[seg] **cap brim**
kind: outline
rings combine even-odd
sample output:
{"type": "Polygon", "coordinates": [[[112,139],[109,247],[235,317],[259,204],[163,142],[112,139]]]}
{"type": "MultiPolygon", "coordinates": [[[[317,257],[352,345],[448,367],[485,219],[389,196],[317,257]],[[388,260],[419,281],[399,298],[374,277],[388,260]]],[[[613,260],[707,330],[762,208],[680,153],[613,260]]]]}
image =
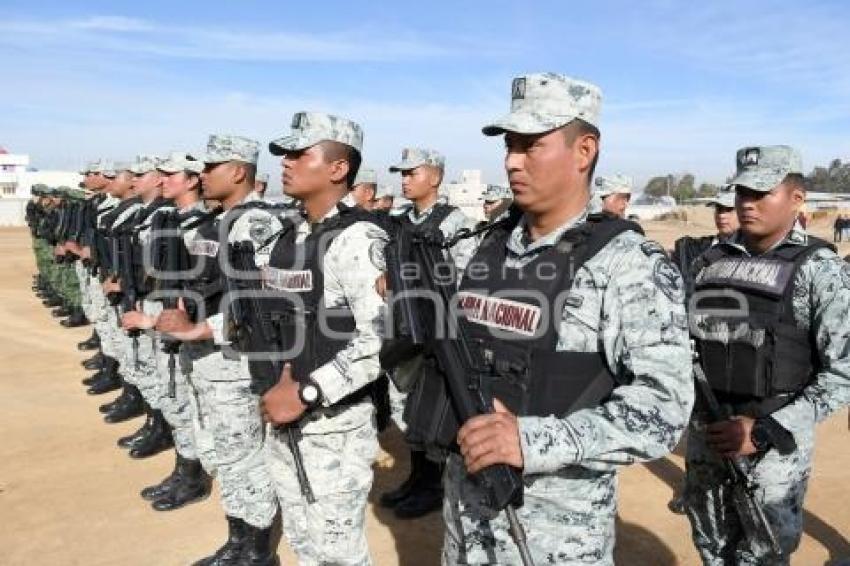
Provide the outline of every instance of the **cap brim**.
{"type": "Polygon", "coordinates": [[[273,140],[269,143],[269,150],[272,155],[280,156],[290,152],[301,151],[319,143],[322,139],[315,139],[304,136],[295,136],[289,135],[273,140]]]}
{"type": "Polygon", "coordinates": [[[413,161],[403,161],[399,163],[389,167],[389,171],[393,173],[412,170],[426,163],[422,161],[417,162],[413,161]]]}
{"type": "Polygon", "coordinates": [[[553,117],[549,116],[545,117],[537,114],[525,112],[513,112],[504,116],[490,124],[486,125],[482,128],[482,133],[487,136],[494,136],[509,132],[524,134],[542,134],[564,126],[576,118],[572,116],[553,117]]]}
{"type": "Polygon", "coordinates": [[[773,173],[761,172],[745,171],[737,176],[729,183],[734,187],[741,186],[757,192],[767,193],[780,184],[786,176],[784,173],[773,173]]]}

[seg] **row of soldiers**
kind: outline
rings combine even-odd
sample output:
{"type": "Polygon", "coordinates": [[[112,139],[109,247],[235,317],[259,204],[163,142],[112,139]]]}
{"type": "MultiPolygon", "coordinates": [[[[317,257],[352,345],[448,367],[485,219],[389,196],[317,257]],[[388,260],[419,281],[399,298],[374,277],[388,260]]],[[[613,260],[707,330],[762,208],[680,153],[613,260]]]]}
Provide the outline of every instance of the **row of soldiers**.
{"type": "Polygon", "coordinates": [[[677,245],[678,265],[634,223],[621,218],[627,178],[598,179],[594,197],[589,189],[599,157],[601,92],[594,84],[547,72],[513,79],[510,112],[482,128],[486,136],[504,136],[510,194],[492,187],[485,198],[488,222],[476,225],[458,209],[438,201],[445,160],[436,150],[408,147],[390,171],[400,173],[408,207],[393,214],[370,210],[374,196],[351,190],[375,173],[361,167],[364,130],[355,121],[324,113],[298,112],[288,132],[267,146],[281,161],[283,190],[296,204],[270,205],[254,192],[259,143],[241,136],[211,135],[202,158],[177,152],[164,159],[141,155],[133,164],[96,163],[86,170],[88,237],[55,242],[54,255],[78,257],[82,309],[94,326],[101,372],[90,382],[92,394],[121,387],[123,393],[104,409],[113,421],[147,411],[145,426],[120,442],[139,458],[175,445],[176,467],[162,482],[141,492],[158,510],[173,509],[207,496],[211,476],[218,480],[228,528],[227,542],[198,565],[275,564],[278,559],[270,543],[271,524],[280,510],[283,534],[302,564],[370,564],[364,516],[378,448],[379,409],[388,401],[392,419],[405,433],[411,452],[411,477],[380,500],[404,518],[442,506],[445,525],[443,564],[613,564],[618,468],[666,456],[689,428],[684,501],[697,549],[706,564],[787,564],[800,539],[815,424],[850,402],[847,317],[850,312],[850,270],[832,248],[794,223],[805,196],[799,153],[783,145],[740,149],[731,186],[740,227],[699,246],[677,245]]]}

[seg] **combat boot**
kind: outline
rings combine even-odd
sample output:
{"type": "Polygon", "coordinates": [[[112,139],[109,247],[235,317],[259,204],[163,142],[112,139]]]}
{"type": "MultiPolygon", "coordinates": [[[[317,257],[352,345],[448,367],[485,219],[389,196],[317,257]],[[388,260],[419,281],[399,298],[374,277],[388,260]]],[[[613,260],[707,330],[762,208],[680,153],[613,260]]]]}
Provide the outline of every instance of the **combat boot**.
{"type": "Polygon", "coordinates": [[[98,349],[100,346],[100,338],[95,328],[94,330],[93,328],[91,336],[87,339],[78,343],[77,346],[78,350],[82,351],[86,351],[98,349]]]}
{"type": "Polygon", "coordinates": [[[71,310],[66,307],[67,306],[62,305],[52,311],[51,314],[54,318],[60,318],[68,316],[71,314],[71,310]]]}
{"type": "Polygon", "coordinates": [[[119,423],[139,416],[144,413],[144,406],[143,399],[140,392],[136,386],[125,383],[122,395],[124,398],[122,402],[116,404],[104,417],[104,421],[108,423],[119,423]]]}
{"type": "MultiPolygon", "coordinates": [[[[102,355],[101,358],[100,364],[94,367],[88,367],[85,369],[98,370],[93,375],[80,381],[85,385],[90,386],[95,382],[102,379],[108,365],[113,363],[117,366],[117,361],[107,356],[102,355]]],[[[88,365],[93,366],[93,363],[88,365]]]]}
{"type": "Polygon", "coordinates": [[[170,427],[159,410],[152,410],[152,421],[149,433],[134,446],[130,449],[129,456],[135,459],[139,459],[149,457],[159,453],[173,446],[173,440],[170,427]]]}
{"type": "Polygon", "coordinates": [[[85,369],[90,370],[96,370],[101,369],[105,359],[105,357],[102,352],[98,352],[91,357],[81,362],[81,364],[85,369]]]}
{"type": "Polygon", "coordinates": [[[238,566],[278,566],[279,560],[276,554],[270,547],[271,532],[273,528],[269,527],[262,529],[246,523],[246,539],[243,548],[243,553],[238,566]]]}
{"type": "Polygon", "coordinates": [[[117,443],[119,447],[129,449],[133,448],[143,441],[151,432],[153,424],[153,412],[148,405],[146,408],[146,419],[143,425],[138,430],[131,434],[118,439],[117,443]]]}
{"type": "Polygon", "coordinates": [[[407,498],[418,479],[422,467],[420,463],[421,459],[425,457],[425,452],[421,451],[411,450],[409,454],[410,460],[410,471],[407,479],[397,488],[381,495],[378,501],[382,507],[393,508],[402,501],[407,498]]]}
{"type": "Polygon", "coordinates": [[[168,511],[178,509],[184,506],[205,499],[211,492],[211,478],[203,469],[199,460],[184,458],[177,453],[175,464],[175,469],[172,482],[168,478],[160,485],[150,489],[147,493],[143,489],[142,496],[148,499],[154,499],[152,495],[157,494],[152,504],[153,509],[160,511],[168,511]]]}
{"type": "Polygon", "coordinates": [[[111,412],[115,410],[119,405],[123,404],[126,400],[128,395],[127,390],[128,384],[125,382],[122,386],[122,390],[119,396],[109,402],[100,405],[98,409],[100,413],[106,414],[111,412]]]}
{"type": "Polygon", "coordinates": [[[44,306],[49,308],[62,306],[62,302],[61,298],[57,295],[51,292],[43,302],[44,306]]]}
{"type": "Polygon", "coordinates": [[[441,466],[425,457],[425,453],[421,452],[418,461],[420,469],[417,479],[413,484],[407,497],[398,503],[394,508],[394,515],[400,519],[412,519],[421,517],[442,507],[443,495],[441,466]]]}
{"type": "Polygon", "coordinates": [[[67,319],[60,322],[61,325],[67,328],[73,328],[88,325],[89,321],[81,308],[77,307],[72,309],[71,310],[70,315],[67,319]]]}
{"type": "Polygon", "coordinates": [[[246,523],[237,517],[226,516],[228,524],[228,541],[212,555],[194,563],[193,566],[237,566],[239,563],[246,537],[246,523]]]}
{"type": "Polygon", "coordinates": [[[97,395],[116,390],[121,387],[122,383],[121,379],[117,371],[118,367],[118,362],[112,358],[108,358],[104,365],[101,375],[98,379],[93,382],[86,392],[91,395],[97,395]]]}

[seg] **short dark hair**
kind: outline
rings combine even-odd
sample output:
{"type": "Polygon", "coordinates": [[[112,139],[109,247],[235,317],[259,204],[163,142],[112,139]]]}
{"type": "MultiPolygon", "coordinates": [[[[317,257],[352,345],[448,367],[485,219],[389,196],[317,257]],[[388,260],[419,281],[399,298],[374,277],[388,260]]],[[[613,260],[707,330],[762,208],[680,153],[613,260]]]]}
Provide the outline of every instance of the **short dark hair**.
{"type": "Polygon", "coordinates": [[[349,189],[352,187],[360,167],[362,160],[360,152],[353,147],[343,143],[329,140],[320,142],[326,164],[339,159],[347,160],[349,166],[349,170],[346,179],[346,185],[349,189]]]}
{"type": "Polygon", "coordinates": [[[782,184],[786,185],[793,189],[797,189],[801,190],[805,192],[807,189],[806,179],[803,174],[797,173],[789,173],[783,178],[782,184]]]}
{"type": "MultiPolygon", "coordinates": [[[[571,146],[578,138],[586,135],[590,135],[596,138],[598,142],[601,138],[601,133],[597,127],[579,118],[576,118],[560,128],[564,134],[567,145],[571,146]]],[[[599,149],[597,148],[596,154],[592,159],[588,173],[588,181],[593,178],[594,174],[599,158],[599,149]]]]}

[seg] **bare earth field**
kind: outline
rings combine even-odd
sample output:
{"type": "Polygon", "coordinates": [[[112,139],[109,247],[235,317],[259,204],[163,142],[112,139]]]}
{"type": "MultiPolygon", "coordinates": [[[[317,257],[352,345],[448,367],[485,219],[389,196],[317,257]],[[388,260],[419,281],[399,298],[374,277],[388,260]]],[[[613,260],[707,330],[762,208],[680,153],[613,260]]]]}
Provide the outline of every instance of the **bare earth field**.
{"type": "MultiPolygon", "coordinates": [[[[79,381],[89,374],[78,365],[86,356],[76,350],[76,343],[89,335],[90,328],[67,330],[58,325],[29,289],[34,264],[26,229],[0,229],[0,254],[4,267],[0,274],[0,515],[0,565],[186,565],[220,546],[226,529],[216,493],[204,502],[170,513],[156,513],[137,495],[140,489],[163,478],[173,465],[171,452],[144,461],[134,461],[115,445],[115,439],[138,428],[141,419],[117,425],[104,424],[96,408],[115,395],[87,396],[79,381]]],[[[620,518],[617,553],[618,564],[639,565],[698,564],[685,518],[671,514],[665,506],[682,477],[683,459],[676,454],[657,462],[624,470],[620,480],[620,518]]],[[[807,566],[827,563],[850,555],[850,507],[847,503],[850,433],[847,429],[847,415],[844,411],[820,427],[815,467],[806,504],[805,537],[792,563],[807,566]]],[[[439,563],[442,523],[436,514],[419,521],[399,522],[383,509],[369,505],[368,534],[374,562],[379,565],[431,566],[439,563]]],[[[382,437],[383,450],[377,463],[374,495],[398,484],[406,475],[406,459],[401,436],[394,429],[382,437]]],[[[707,210],[693,209],[687,221],[646,222],[647,233],[669,247],[674,239],[687,232],[696,235],[711,233],[711,216],[707,210]]],[[[813,232],[831,238],[831,218],[816,221],[813,232]]],[[[284,564],[296,563],[283,541],[279,550],[284,564]]]]}

